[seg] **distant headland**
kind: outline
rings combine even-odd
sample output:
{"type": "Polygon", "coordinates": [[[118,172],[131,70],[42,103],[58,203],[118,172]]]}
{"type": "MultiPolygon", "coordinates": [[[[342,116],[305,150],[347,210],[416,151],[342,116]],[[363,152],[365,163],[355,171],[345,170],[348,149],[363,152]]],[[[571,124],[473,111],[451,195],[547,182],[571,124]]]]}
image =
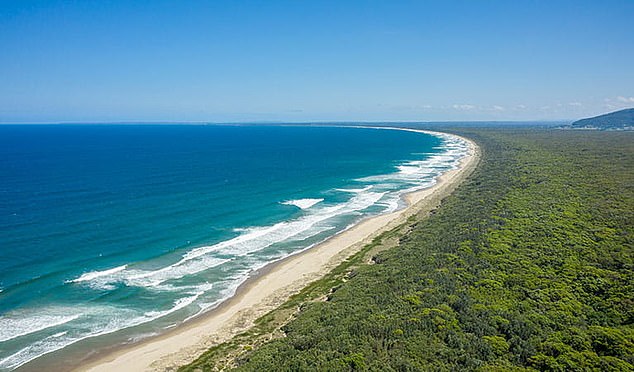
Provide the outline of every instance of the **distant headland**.
{"type": "Polygon", "coordinates": [[[578,120],[569,125],[565,126],[566,129],[581,129],[604,130],[634,130],[634,108],[630,108],[589,118],[578,120]]]}

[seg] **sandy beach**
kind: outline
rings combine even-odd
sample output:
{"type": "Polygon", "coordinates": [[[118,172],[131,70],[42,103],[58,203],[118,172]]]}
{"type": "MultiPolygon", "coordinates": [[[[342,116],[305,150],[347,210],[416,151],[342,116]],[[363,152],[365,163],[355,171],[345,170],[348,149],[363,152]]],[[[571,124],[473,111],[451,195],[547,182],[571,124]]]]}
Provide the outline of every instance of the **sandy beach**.
{"type": "MultiPolygon", "coordinates": [[[[270,265],[266,270],[242,285],[234,296],[217,308],[159,336],[148,339],[139,343],[119,348],[88,362],[76,369],[80,371],[168,371],[191,362],[212,346],[225,341],[249,328],[255,320],[277,307],[312,281],[319,279],[382,232],[390,230],[405,222],[407,218],[432,205],[436,205],[476,168],[479,157],[479,150],[475,143],[463,138],[469,145],[468,155],[462,159],[458,168],[444,173],[432,187],[405,195],[407,207],[392,213],[369,218],[340,234],[312,248],[270,265]]],[[[413,129],[402,129],[410,131],[418,131],[413,129]]],[[[397,128],[380,128],[384,129],[401,129],[397,128]]],[[[419,132],[432,133],[428,131],[419,132]]]]}

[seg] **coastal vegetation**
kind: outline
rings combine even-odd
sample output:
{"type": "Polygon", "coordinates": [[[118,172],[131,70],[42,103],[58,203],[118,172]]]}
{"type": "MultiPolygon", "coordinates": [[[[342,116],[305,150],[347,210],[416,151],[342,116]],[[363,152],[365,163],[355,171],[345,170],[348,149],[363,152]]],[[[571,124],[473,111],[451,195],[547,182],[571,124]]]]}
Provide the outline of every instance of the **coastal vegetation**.
{"type": "Polygon", "coordinates": [[[634,130],[634,108],[630,108],[597,116],[576,121],[569,125],[568,128],[575,129],[587,129],[610,130],[634,130]]]}
{"type": "Polygon", "coordinates": [[[483,155],[476,171],[434,211],[416,216],[400,227],[382,235],[323,279],[316,281],[278,309],[261,318],[251,330],[207,352],[183,371],[213,370],[235,368],[242,371],[263,370],[371,370],[380,371],[449,370],[505,371],[536,370],[562,371],[569,370],[634,371],[634,133],[519,129],[469,129],[451,131],[470,138],[479,144],[483,155]]]}

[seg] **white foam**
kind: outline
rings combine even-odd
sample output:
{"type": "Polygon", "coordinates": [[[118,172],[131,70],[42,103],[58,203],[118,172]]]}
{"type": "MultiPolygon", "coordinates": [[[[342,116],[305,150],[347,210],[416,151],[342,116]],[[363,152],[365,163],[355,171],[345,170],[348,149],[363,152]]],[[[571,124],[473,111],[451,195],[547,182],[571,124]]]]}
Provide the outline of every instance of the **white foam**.
{"type": "Polygon", "coordinates": [[[178,279],[210,269],[231,261],[229,258],[207,257],[201,257],[197,260],[181,260],[175,264],[170,265],[160,269],[151,271],[137,270],[132,270],[125,273],[126,275],[119,279],[127,285],[131,286],[152,287],[156,289],[162,289],[158,286],[166,281],[178,279]]]}
{"type": "MultiPolygon", "coordinates": [[[[6,341],[40,331],[53,327],[59,326],[77,319],[81,315],[75,314],[77,315],[47,315],[45,314],[34,316],[27,314],[17,314],[14,316],[4,316],[0,317],[0,342],[6,341]]],[[[51,312],[59,312],[52,309],[47,310],[51,312]]]]}
{"type": "Polygon", "coordinates": [[[70,343],[59,342],[57,338],[50,338],[50,337],[35,342],[20,350],[0,360],[0,368],[5,369],[15,369],[36,358],[62,348],[70,344],[70,343]]]}
{"type": "Polygon", "coordinates": [[[154,320],[172,313],[182,309],[190,305],[194,302],[203,294],[212,288],[214,284],[206,283],[196,288],[196,292],[190,296],[177,299],[174,303],[174,305],[171,309],[164,311],[154,311],[143,314],[145,318],[149,319],[148,321],[154,320]]]}
{"type": "Polygon", "coordinates": [[[383,212],[384,213],[391,213],[395,211],[399,208],[400,204],[400,198],[398,197],[392,197],[394,198],[390,198],[379,204],[384,206],[387,207],[383,212]]]}
{"type": "Polygon", "coordinates": [[[310,214],[291,221],[286,221],[268,226],[249,229],[242,234],[232,239],[224,241],[212,246],[207,246],[194,249],[183,256],[183,261],[191,260],[212,253],[227,255],[245,255],[268,247],[276,243],[288,240],[293,237],[300,236],[321,222],[340,215],[366,209],[378,201],[385,193],[377,193],[370,192],[357,195],[347,202],[338,205],[321,208],[310,214]]]}
{"type": "MultiPolygon", "coordinates": [[[[148,338],[151,337],[159,335],[159,333],[157,332],[149,332],[141,334],[128,338],[128,342],[131,343],[136,343],[143,340],[148,338]]],[[[173,324],[163,328],[165,329],[169,329],[177,326],[177,324],[173,324]]]]}
{"type": "Polygon", "coordinates": [[[464,157],[468,152],[468,146],[467,142],[454,136],[437,134],[443,141],[443,145],[437,148],[443,152],[433,154],[424,159],[405,162],[396,166],[396,172],[385,174],[366,177],[356,180],[360,182],[392,184],[400,185],[408,188],[428,184],[446,171],[457,167],[458,161],[464,157]]]}
{"type": "Polygon", "coordinates": [[[420,167],[410,163],[410,165],[405,165],[397,166],[398,172],[407,175],[418,174],[420,171],[420,167]]]}
{"type": "Polygon", "coordinates": [[[79,277],[75,279],[70,281],[75,283],[93,280],[100,277],[107,276],[120,272],[126,269],[128,265],[123,265],[111,269],[100,271],[93,271],[83,274],[79,277]]]}
{"type": "MultiPolygon", "coordinates": [[[[212,284],[207,283],[194,287],[196,291],[187,296],[175,300],[173,306],[168,310],[150,312],[140,315],[135,311],[123,308],[106,306],[75,308],[61,308],[54,311],[75,312],[86,316],[86,323],[81,324],[74,330],[60,332],[34,342],[12,354],[0,360],[0,369],[15,369],[43,355],[59,350],[77,342],[87,339],[112,333],[122,329],[137,326],[160,318],[182,309],[192,304],[204,293],[211,288],[212,284]],[[77,330],[88,331],[78,333],[77,330]]],[[[44,320],[46,315],[36,314],[23,319],[27,323],[32,323],[35,319],[44,320]]],[[[76,319],[81,315],[70,315],[76,319]]]]}
{"type": "MultiPolygon", "coordinates": [[[[207,257],[202,257],[198,260],[194,261],[181,260],[174,264],[155,270],[145,270],[125,268],[124,270],[111,271],[110,273],[98,276],[88,280],[82,280],[83,284],[97,290],[111,290],[115,289],[118,282],[127,286],[134,286],[151,288],[157,290],[165,290],[169,291],[183,289],[161,284],[167,281],[172,280],[179,279],[185,276],[197,273],[223,264],[231,260],[227,258],[207,257]]],[[[77,279],[71,282],[79,282],[77,279]]]]}
{"type": "Polygon", "coordinates": [[[355,193],[355,194],[367,191],[373,187],[371,186],[366,186],[368,187],[360,188],[353,188],[349,189],[339,188],[333,189],[336,191],[350,193],[355,193]]]}
{"type": "Polygon", "coordinates": [[[295,206],[303,210],[311,207],[323,201],[325,199],[321,198],[306,198],[302,199],[290,200],[282,202],[281,204],[295,206]]]}

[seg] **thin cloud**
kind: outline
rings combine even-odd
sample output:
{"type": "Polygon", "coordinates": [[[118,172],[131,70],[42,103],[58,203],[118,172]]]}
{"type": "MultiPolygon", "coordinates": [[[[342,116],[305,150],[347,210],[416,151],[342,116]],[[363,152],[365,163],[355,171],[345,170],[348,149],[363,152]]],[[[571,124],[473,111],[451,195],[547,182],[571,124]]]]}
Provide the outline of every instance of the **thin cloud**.
{"type": "Polygon", "coordinates": [[[628,103],[634,103],[634,97],[630,97],[618,96],[617,99],[619,102],[628,103]]]}
{"type": "Polygon", "coordinates": [[[476,108],[476,106],[475,105],[465,104],[454,104],[452,107],[457,110],[472,110],[476,108]]]}
{"type": "Polygon", "coordinates": [[[577,102],[572,102],[568,103],[569,106],[578,107],[584,106],[581,104],[583,103],[577,102]]]}

